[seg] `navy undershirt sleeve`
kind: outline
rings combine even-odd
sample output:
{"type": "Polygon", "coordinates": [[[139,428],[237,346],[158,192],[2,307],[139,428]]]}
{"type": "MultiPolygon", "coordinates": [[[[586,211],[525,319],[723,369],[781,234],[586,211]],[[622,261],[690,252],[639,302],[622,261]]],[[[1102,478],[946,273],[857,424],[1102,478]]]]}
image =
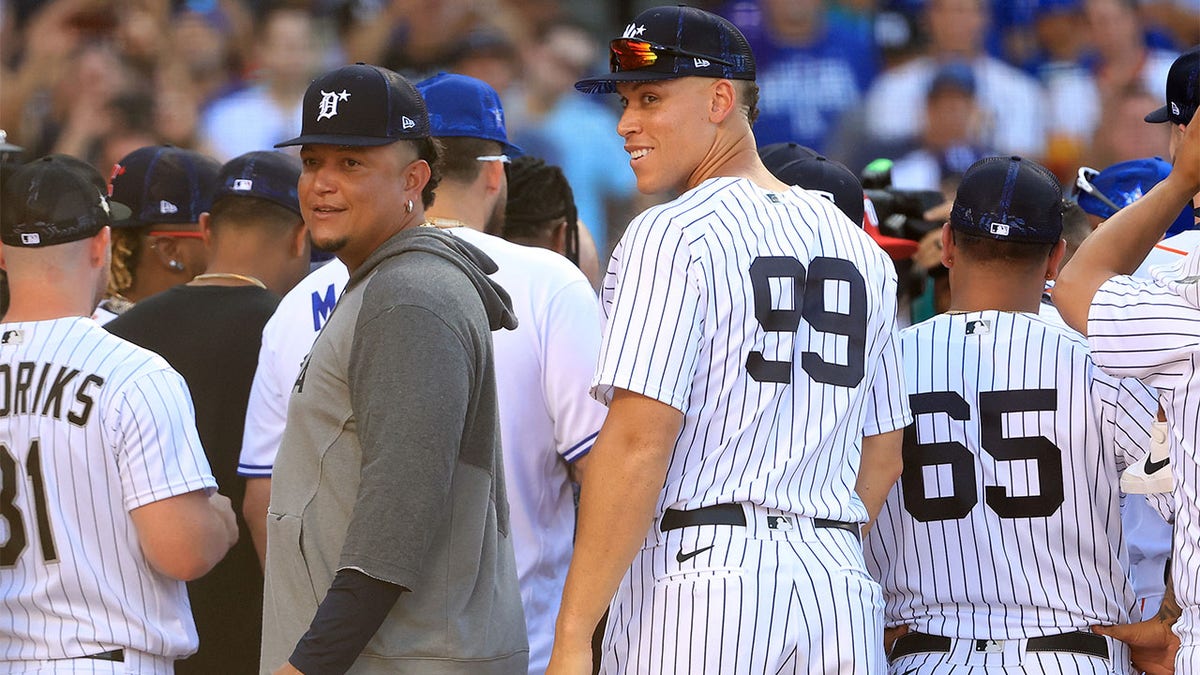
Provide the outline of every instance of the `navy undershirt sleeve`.
{"type": "Polygon", "coordinates": [[[299,642],[288,662],[306,675],[342,675],[351,667],[363,649],[374,635],[404,590],[401,586],[376,579],[353,569],[343,569],[338,571],[308,630],[299,642]]]}

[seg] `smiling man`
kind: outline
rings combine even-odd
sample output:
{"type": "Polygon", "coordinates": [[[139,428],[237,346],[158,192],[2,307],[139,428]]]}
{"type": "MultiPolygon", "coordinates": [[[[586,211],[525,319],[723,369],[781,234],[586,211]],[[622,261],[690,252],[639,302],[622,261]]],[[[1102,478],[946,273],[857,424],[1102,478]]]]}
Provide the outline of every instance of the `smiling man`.
{"type": "Polygon", "coordinates": [[[430,137],[426,104],[409,81],[390,71],[358,63],[317,77],[304,96],[302,135],[279,145],[300,145],[303,168],[298,187],[301,209],[317,246],[334,252],[351,272],[344,293],[314,345],[293,388],[284,434],[275,463],[268,514],[262,669],[288,673],[442,673],[524,674],[527,667],[527,641],[511,542],[499,443],[491,330],[516,327],[505,292],[486,277],[496,265],[471,245],[423,224],[437,181],[440,150],[430,137]]]}
{"type": "Polygon", "coordinates": [[[619,94],[625,109],[618,126],[641,192],[681,192],[676,200],[641,213],[627,229],[609,265],[602,298],[607,324],[592,395],[610,405],[583,486],[576,551],[568,574],[549,673],[591,673],[590,635],[612,599],[600,666],[605,673],[875,673],[883,670],[881,589],[866,572],[859,538],[900,473],[901,430],[910,421],[895,337],[896,272],[884,252],[829,200],[779,181],[761,164],[751,130],[757,94],[754,59],[744,37],[727,20],[691,7],[657,7],[641,13],[610,46],[612,73],[576,83],[582,92],[619,94]]]}

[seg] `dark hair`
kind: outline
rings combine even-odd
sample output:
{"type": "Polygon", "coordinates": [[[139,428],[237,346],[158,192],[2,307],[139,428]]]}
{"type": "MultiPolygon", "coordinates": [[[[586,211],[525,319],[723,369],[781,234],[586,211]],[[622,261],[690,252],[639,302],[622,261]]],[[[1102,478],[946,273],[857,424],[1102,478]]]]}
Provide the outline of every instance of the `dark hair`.
{"type": "Polygon", "coordinates": [[[260,226],[269,228],[276,234],[281,235],[290,232],[301,219],[300,215],[289,209],[270,200],[248,196],[227,195],[216,199],[209,212],[211,225],[215,232],[227,227],[260,226]]]}
{"type": "Polygon", "coordinates": [[[974,261],[1018,265],[1029,265],[1045,262],[1056,244],[1003,241],[988,236],[976,235],[952,229],[954,240],[960,251],[974,261]]]}
{"type": "Polygon", "coordinates": [[[439,137],[439,141],[443,147],[443,178],[458,183],[468,184],[476,180],[482,170],[482,163],[475,159],[480,156],[501,154],[502,145],[495,141],[471,137],[439,137]]]}
{"type": "Polygon", "coordinates": [[[740,104],[746,107],[746,115],[751,126],[753,126],[759,117],[759,112],[758,105],[760,90],[756,82],[749,80],[733,80],[740,104]]]}
{"type": "Polygon", "coordinates": [[[429,166],[431,172],[429,180],[422,192],[421,198],[424,208],[428,209],[434,202],[436,189],[444,174],[444,145],[435,138],[422,138],[406,142],[411,144],[417,152],[417,159],[425,160],[429,166]]]}
{"type": "Polygon", "coordinates": [[[578,223],[578,214],[572,190],[561,169],[557,166],[546,164],[542,159],[530,156],[516,158],[507,169],[508,183],[508,199],[505,212],[505,224],[501,235],[507,238],[528,238],[541,236],[564,220],[568,225],[578,223]]]}

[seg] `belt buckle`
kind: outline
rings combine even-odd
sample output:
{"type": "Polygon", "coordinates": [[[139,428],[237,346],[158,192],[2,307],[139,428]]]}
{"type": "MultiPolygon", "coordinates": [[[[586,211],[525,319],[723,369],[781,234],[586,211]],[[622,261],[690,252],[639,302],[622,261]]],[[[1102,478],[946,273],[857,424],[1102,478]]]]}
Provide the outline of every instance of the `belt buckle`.
{"type": "Polygon", "coordinates": [[[974,651],[977,653],[1003,653],[1005,640],[983,639],[977,639],[975,642],[975,647],[974,651]]]}

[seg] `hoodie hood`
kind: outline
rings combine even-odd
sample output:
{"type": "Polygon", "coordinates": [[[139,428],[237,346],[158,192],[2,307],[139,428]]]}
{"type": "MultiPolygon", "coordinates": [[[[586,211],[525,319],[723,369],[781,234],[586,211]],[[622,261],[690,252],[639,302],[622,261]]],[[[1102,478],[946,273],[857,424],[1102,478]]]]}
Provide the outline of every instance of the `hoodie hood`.
{"type": "Polygon", "coordinates": [[[491,330],[515,329],[519,323],[512,311],[512,302],[507,291],[487,276],[499,270],[497,264],[482,251],[470,243],[432,227],[415,227],[398,232],[376,249],[350,277],[346,288],[352,287],[365,278],[384,261],[409,251],[419,251],[436,255],[451,262],[461,270],[474,285],[485,308],[491,330]]]}

